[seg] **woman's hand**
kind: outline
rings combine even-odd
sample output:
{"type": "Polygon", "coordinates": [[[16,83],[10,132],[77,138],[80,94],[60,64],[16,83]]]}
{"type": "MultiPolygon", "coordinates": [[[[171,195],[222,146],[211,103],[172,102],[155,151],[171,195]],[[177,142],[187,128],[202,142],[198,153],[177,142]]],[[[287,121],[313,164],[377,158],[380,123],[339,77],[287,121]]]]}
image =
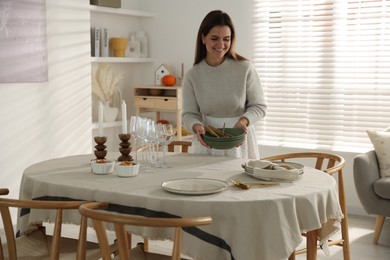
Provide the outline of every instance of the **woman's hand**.
{"type": "Polygon", "coordinates": [[[208,148],[212,148],[211,147],[207,145],[207,143],[203,140],[202,136],[205,134],[205,130],[203,125],[199,124],[195,124],[193,127],[193,129],[195,133],[197,136],[197,140],[204,146],[208,148]]]}
{"type": "Polygon", "coordinates": [[[247,118],[243,117],[241,118],[240,118],[238,122],[234,125],[234,128],[242,129],[245,133],[246,135],[248,131],[247,125],[248,127],[249,122],[247,118]]]}

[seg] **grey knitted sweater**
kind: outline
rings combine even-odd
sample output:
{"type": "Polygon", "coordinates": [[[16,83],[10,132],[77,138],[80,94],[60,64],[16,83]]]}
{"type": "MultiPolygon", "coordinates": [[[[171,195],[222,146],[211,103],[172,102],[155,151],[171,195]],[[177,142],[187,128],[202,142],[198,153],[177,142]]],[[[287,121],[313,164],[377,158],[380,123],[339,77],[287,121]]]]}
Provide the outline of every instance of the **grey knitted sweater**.
{"type": "Polygon", "coordinates": [[[203,60],[199,63],[195,65],[186,73],[183,83],[183,111],[182,115],[183,125],[186,129],[192,132],[193,125],[197,123],[202,123],[202,114],[207,116],[219,118],[246,117],[252,125],[265,116],[267,108],[259,77],[252,64],[248,61],[238,61],[228,58],[218,67],[212,67],[203,60]]]}

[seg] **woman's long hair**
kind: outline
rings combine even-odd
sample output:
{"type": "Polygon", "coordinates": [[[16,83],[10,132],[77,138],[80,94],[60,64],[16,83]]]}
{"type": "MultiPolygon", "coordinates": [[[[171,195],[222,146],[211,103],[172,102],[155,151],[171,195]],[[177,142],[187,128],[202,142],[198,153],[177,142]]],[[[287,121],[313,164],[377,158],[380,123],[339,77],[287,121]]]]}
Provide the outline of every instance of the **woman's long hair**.
{"type": "Polygon", "coordinates": [[[245,60],[247,59],[240,55],[235,52],[235,41],[236,43],[235,35],[235,31],[233,23],[231,19],[228,14],[223,12],[219,10],[215,10],[208,13],[203,20],[199,28],[197,36],[196,45],[195,60],[194,65],[198,63],[207,56],[207,52],[206,47],[202,41],[202,35],[206,36],[214,26],[229,26],[231,33],[231,43],[230,47],[228,51],[225,55],[235,60],[245,60]]]}

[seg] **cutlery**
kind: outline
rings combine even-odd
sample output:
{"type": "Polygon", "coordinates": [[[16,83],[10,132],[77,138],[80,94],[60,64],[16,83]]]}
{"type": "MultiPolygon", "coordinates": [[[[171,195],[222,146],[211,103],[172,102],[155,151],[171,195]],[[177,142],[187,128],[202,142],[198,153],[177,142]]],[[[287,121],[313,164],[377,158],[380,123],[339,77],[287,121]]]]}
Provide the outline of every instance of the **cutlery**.
{"type": "Polygon", "coordinates": [[[257,187],[272,186],[280,184],[275,182],[265,183],[261,183],[257,182],[251,183],[243,183],[238,180],[236,180],[232,179],[231,181],[234,185],[243,189],[249,189],[253,187],[257,187]]]}

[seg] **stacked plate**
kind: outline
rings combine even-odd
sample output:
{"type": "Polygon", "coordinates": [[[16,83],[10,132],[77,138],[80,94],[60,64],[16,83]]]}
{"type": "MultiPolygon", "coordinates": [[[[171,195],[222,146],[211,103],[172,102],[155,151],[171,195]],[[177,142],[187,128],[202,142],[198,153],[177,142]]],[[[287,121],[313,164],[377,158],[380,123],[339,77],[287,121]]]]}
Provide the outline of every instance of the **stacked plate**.
{"type": "MultiPolygon", "coordinates": [[[[269,162],[268,166],[271,165],[273,166],[273,170],[267,167],[256,167],[250,166],[251,162],[242,164],[246,174],[258,179],[269,181],[274,181],[289,182],[297,180],[302,175],[304,170],[304,166],[300,164],[296,163],[288,162],[272,162],[274,163],[269,162]]],[[[263,160],[262,163],[266,163],[263,160]]]]}
{"type": "Polygon", "coordinates": [[[211,147],[215,149],[219,149],[223,150],[226,149],[230,149],[239,146],[243,141],[245,137],[245,133],[242,129],[234,128],[225,128],[224,130],[222,129],[218,129],[230,135],[232,135],[232,137],[217,137],[213,136],[208,132],[203,136],[203,140],[211,147]]]}
{"type": "MultiPolygon", "coordinates": [[[[303,174],[304,170],[304,165],[298,163],[288,162],[274,162],[272,163],[280,167],[286,166],[288,167],[292,167],[296,169],[298,169],[300,174],[303,174]]],[[[242,166],[246,172],[253,173],[253,167],[245,163],[246,164],[242,164],[242,166]]]]}

